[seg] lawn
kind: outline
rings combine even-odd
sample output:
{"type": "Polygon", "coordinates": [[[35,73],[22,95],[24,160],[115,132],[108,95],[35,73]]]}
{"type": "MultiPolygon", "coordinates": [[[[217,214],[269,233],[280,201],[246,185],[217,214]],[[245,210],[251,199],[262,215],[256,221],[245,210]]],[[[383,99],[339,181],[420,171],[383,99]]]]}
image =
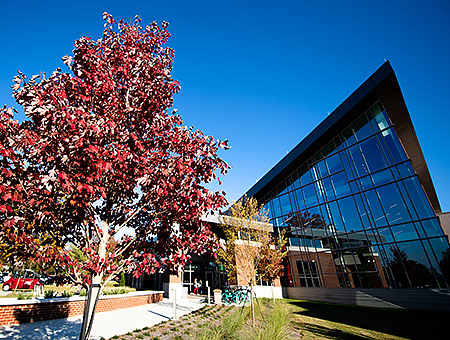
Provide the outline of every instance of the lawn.
{"type": "Polygon", "coordinates": [[[321,339],[363,340],[374,339],[386,340],[415,339],[442,339],[446,325],[450,317],[450,313],[416,311],[370,308],[288,299],[278,300],[275,309],[271,300],[261,298],[256,306],[256,325],[252,328],[249,307],[244,308],[229,306],[207,306],[200,310],[185,316],[177,320],[170,320],[152,327],[134,331],[122,336],[112,338],[127,340],[135,339],[160,340],[178,339],[203,340],[225,340],[229,339],[244,340],[289,340],[300,339],[304,340],[321,339]]]}
{"type": "Polygon", "coordinates": [[[301,339],[347,339],[351,340],[364,339],[423,339],[442,338],[442,334],[447,334],[447,323],[450,319],[450,313],[438,312],[372,308],[314,302],[310,301],[285,299],[284,301],[292,307],[294,327],[301,331],[302,335],[301,339]]]}

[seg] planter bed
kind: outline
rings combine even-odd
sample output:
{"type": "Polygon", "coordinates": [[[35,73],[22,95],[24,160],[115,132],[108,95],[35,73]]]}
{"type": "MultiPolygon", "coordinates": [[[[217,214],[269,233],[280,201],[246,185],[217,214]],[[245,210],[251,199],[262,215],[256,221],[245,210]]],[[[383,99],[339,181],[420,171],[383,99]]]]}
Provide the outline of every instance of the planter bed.
{"type": "MultiPolygon", "coordinates": [[[[57,298],[45,299],[35,298],[27,300],[18,300],[15,298],[8,298],[0,299],[0,325],[11,325],[39,321],[77,316],[82,314],[87,297],[74,296],[69,298],[57,298]]],[[[109,295],[102,295],[99,299],[95,312],[103,312],[138,306],[162,301],[164,292],[160,291],[140,291],[138,292],[131,292],[127,294],[109,295]]]]}

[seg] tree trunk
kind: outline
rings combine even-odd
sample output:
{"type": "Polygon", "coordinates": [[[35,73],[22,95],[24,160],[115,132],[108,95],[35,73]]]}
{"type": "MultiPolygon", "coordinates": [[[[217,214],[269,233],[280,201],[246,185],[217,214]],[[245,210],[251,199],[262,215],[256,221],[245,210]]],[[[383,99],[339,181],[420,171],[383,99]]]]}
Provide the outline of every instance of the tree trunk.
{"type": "MultiPolygon", "coordinates": [[[[95,311],[101,291],[101,283],[103,276],[104,272],[102,271],[92,276],[92,280],[89,289],[85,306],[83,316],[83,320],[82,327],[79,339],[82,340],[90,340],[92,329],[95,313],[95,311]]],[[[108,242],[109,236],[108,229],[108,225],[105,221],[102,224],[102,238],[101,238],[98,250],[98,254],[100,258],[105,258],[106,252],[106,246],[108,242]]]]}
{"type": "Polygon", "coordinates": [[[79,339],[82,340],[89,340],[91,336],[92,329],[95,313],[96,306],[101,292],[101,276],[97,275],[93,277],[91,285],[90,285],[84,310],[83,317],[82,327],[79,339]]]}
{"type": "Polygon", "coordinates": [[[252,325],[254,328],[255,322],[255,313],[254,309],[253,292],[253,279],[250,283],[251,289],[251,298],[250,296],[251,304],[252,320],[252,325]]]}
{"type": "Polygon", "coordinates": [[[272,280],[271,286],[273,301],[274,306],[275,304],[275,296],[274,287],[274,283],[272,280]]]}

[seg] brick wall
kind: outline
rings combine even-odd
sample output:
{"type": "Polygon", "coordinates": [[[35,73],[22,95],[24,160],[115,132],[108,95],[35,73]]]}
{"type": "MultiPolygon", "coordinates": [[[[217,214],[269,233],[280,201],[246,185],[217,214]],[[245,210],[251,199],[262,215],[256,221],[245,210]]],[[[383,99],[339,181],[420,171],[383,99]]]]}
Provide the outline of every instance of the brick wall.
{"type": "MultiPolygon", "coordinates": [[[[64,318],[80,315],[83,313],[85,301],[84,298],[70,298],[63,301],[59,301],[55,299],[49,301],[41,300],[37,302],[30,302],[18,301],[12,304],[0,305],[0,325],[9,325],[33,322],[53,319],[64,318]]],[[[128,308],[162,301],[163,296],[163,292],[138,292],[136,296],[130,293],[125,296],[102,296],[99,300],[97,305],[96,312],[102,312],[111,311],[119,309],[128,308]]]]}

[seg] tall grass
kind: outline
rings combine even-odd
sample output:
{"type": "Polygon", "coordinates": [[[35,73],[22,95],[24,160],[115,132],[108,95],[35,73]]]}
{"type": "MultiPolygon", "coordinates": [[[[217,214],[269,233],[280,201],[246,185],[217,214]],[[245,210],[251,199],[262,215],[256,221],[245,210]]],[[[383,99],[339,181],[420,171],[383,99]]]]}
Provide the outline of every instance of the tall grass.
{"type": "MultiPolygon", "coordinates": [[[[287,338],[287,329],[291,319],[291,314],[286,304],[280,301],[279,301],[272,305],[272,309],[270,312],[258,326],[253,328],[250,334],[250,338],[253,340],[282,340],[287,338]]],[[[267,306],[265,309],[268,310],[267,306]]]]}
{"type": "Polygon", "coordinates": [[[223,321],[219,325],[205,330],[199,333],[195,338],[197,340],[239,340],[240,338],[238,332],[243,326],[248,313],[244,313],[241,309],[223,319],[223,321]]]}
{"type": "Polygon", "coordinates": [[[251,327],[251,313],[250,308],[240,309],[223,319],[219,325],[208,328],[197,334],[195,340],[241,340],[245,339],[258,340],[283,340],[288,338],[287,331],[292,316],[287,304],[281,301],[277,301],[274,305],[270,299],[259,299],[255,305],[255,317],[256,319],[255,326],[251,327]]]}

